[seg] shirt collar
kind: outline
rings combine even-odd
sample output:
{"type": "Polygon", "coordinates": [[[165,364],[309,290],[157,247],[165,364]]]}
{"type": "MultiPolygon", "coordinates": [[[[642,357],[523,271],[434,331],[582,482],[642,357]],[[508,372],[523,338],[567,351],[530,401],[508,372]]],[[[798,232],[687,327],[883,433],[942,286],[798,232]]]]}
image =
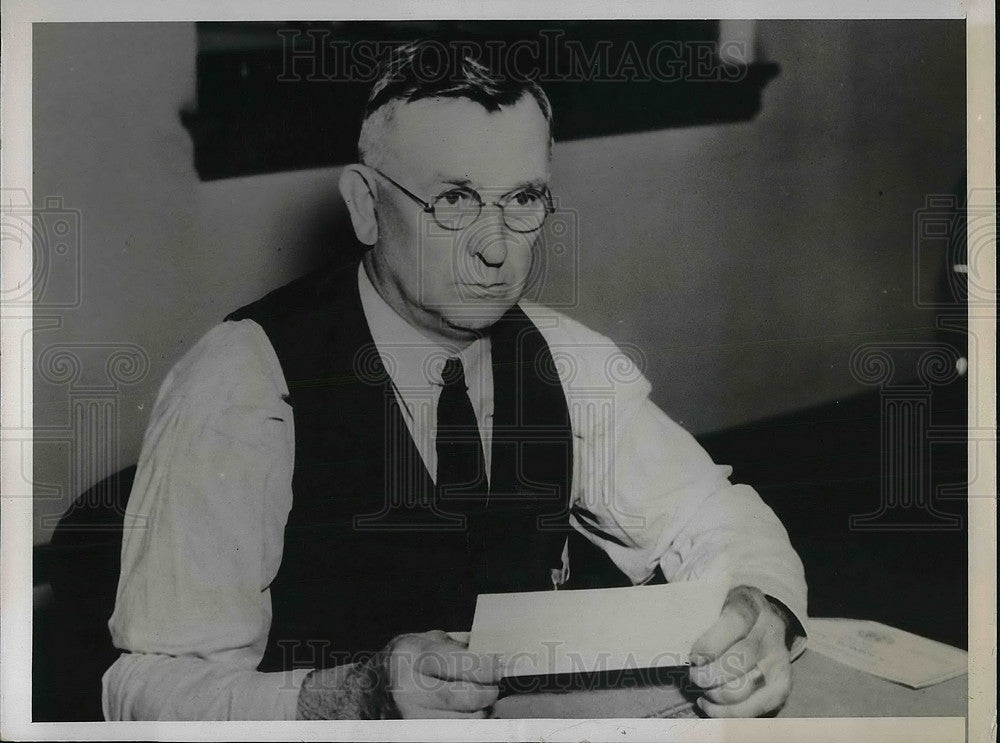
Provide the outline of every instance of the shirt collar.
{"type": "Polygon", "coordinates": [[[447,358],[458,356],[462,361],[471,398],[479,390],[483,389],[483,376],[489,372],[491,343],[488,336],[482,336],[463,349],[447,343],[431,340],[399,315],[381,296],[374,287],[362,264],[358,270],[358,284],[362,307],[377,349],[390,376],[398,391],[405,398],[408,392],[426,391],[430,386],[441,386],[441,372],[447,358]]]}

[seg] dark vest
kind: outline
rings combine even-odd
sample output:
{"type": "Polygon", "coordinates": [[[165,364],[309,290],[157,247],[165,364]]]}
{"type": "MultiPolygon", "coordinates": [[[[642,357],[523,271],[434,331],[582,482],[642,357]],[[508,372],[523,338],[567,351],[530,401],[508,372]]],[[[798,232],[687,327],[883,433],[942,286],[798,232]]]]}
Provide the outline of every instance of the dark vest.
{"type": "Polygon", "coordinates": [[[294,414],[295,452],[292,506],[285,529],[282,563],[270,587],[273,610],[271,630],[260,671],[338,664],[384,646],[396,634],[429,630],[462,631],[471,628],[477,593],[552,589],[552,570],[560,567],[562,548],[569,533],[568,505],[572,467],[572,439],[566,400],[549,349],[539,331],[516,305],[491,330],[495,405],[489,497],[456,500],[438,492],[411,438],[378,355],[360,303],[356,263],[341,270],[304,277],[231,314],[226,320],[252,319],[264,329],[281,364],[294,414]]]}

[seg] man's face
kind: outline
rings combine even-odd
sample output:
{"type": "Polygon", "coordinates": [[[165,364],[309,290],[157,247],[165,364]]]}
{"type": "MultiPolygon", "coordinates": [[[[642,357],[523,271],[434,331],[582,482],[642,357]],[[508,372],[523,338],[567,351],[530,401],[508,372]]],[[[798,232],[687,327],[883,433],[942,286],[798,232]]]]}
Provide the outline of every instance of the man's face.
{"type": "Polygon", "coordinates": [[[493,114],[471,100],[459,98],[426,99],[399,105],[385,135],[385,156],[378,169],[426,202],[459,187],[475,189],[485,203],[477,221],[460,231],[445,231],[419,205],[383,178],[376,174],[378,239],[369,256],[374,282],[391,306],[418,329],[449,340],[466,341],[494,323],[523,295],[531,268],[533,247],[541,232],[519,233],[507,227],[495,202],[503,194],[529,186],[544,188],[549,180],[549,128],[538,104],[527,94],[516,103],[493,114]]]}

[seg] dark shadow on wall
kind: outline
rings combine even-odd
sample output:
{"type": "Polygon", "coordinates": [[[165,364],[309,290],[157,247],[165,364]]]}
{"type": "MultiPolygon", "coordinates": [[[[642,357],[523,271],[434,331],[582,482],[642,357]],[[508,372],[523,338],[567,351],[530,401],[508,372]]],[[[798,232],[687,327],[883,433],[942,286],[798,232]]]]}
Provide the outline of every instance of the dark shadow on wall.
{"type": "Polygon", "coordinates": [[[368,247],[358,241],[352,226],[347,208],[335,186],[323,195],[322,202],[310,211],[309,215],[292,235],[289,244],[289,249],[294,257],[295,274],[302,274],[357,260],[365,253],[368,247]]]}
{"type": "MultiPolygon", "coordinates": [[[[884,469],[880,444],[884,425],[881,390],[699,438],[715,461],[733,466],[732,481],[752,485],[783,523],[804,564],[809,591],[809,616],[871,619],[964,649],[968,645],[968,603],[967,441],[958,438],[935,446],[926,470],[888,473],[884,469]],[[909,478],[909,484],[923,483],[910,505],[881,512],[887,495],[903,485],[898,478],[909,478]]],[[[968,384],[962,379],[934,390],[929,400],[928,411],[937,429],[966,427],[968,384]]]]}

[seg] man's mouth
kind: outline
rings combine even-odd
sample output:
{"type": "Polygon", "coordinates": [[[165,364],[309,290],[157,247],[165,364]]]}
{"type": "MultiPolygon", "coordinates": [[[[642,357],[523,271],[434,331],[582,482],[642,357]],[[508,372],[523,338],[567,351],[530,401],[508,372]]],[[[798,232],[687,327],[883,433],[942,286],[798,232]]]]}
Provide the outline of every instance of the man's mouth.
{"type": "Polygon", "coordinates": [[[473,283],[466,283],[462,285],[466,290],[470,291],[474,294],[488,294],[493,295],[505,293],[508,287],[507,282],[482,283],[477,282],[473,283]]]}

